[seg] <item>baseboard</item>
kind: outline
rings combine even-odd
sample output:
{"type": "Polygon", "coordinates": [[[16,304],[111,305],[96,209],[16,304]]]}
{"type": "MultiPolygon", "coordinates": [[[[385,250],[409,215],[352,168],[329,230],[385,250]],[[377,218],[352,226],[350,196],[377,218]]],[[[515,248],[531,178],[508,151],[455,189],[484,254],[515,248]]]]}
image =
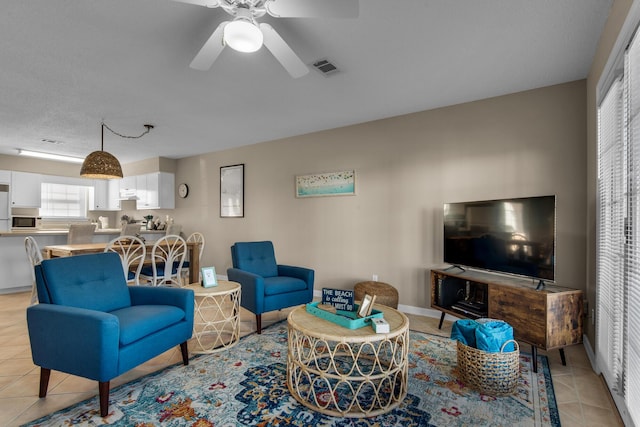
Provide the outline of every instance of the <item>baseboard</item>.
{"type": "Polygon", "coordinates": [[[0,295],[7,294],[17,293],[31,291],[31,286],[27,286],[25,287],[17,287],[4,289],[0,289],[0,295]]]}
{"type": "Polygon", "coordinates": [[[592,346],[591,345],[587,335],[583,335],[583,343],[586,353],[591,365],[593,370],[598,374],[600,374],[601,373],[597,365],[596,356],[592,346]]]}
{"type": "MultiPolygon", "coordinates": [[[[411,306],[407,305],[399,304],[398,306],[398,310],[404,313],[423,316],[433,318],[440,319],[442,312],[438,310],[427,308],[411,306]]],[[[314,292],[314,298],[318,299],[322,299],[322,291],[315,289],[314,292]]],[[[458,318],[447,314],[445,320],[453,321],[458,320],[458,318]]]]}

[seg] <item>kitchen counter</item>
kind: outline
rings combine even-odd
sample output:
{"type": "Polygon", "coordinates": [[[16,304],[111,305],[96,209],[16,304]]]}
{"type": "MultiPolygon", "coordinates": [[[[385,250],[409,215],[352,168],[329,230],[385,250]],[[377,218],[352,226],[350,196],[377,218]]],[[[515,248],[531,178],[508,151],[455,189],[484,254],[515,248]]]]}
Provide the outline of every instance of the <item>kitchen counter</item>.
{"type": "MultiPolygon", "coordinates": [[[[43,229],[39,230],[29,229],[24,230],[20,230],[0,231],[0,237],[8,237],[12,236],[25,237],[27,236],[68,235],[68,229],[43,229]]],[[[114,229],[99,229],[94,233],[97,235],[118,235],[121,233],[121,229],[112,228],[114,229]]],[[[167,230],[141,230],[140,234],[149,234],[164,235],[167,230]]]]}
{"type": "MultiPolygon", "coordinates": [[[[0,294],[27,291],[31,290],[31,266],[27,259],[24,241],[25,237],[30,236],[34,238],[41,250],[44,246],[57,245],[63,245],[67,243],[68,229],[56,229],[32,230],[16,230],[0,232],[0,270],[3,274],[0,284],[0,294]]],[[[93,243],[105,243],[120,235],[121,229],[99,229],[94,233],[93,243]]],[[[166,234],[166,230],[141,230],[140,234],[147,242],[152,242],[166,234]]]]}

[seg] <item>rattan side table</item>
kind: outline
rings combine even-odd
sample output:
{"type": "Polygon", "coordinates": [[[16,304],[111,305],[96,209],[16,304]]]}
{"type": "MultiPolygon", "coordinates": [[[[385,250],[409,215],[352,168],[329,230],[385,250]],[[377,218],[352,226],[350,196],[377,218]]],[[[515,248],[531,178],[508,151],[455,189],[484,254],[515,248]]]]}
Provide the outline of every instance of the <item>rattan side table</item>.
{"type": "Polygon", "coordinates": [[[406,316],[393,308],[375,304],[374,308],[383,312],[385,320],[389,323],[390,333],[376,334],[370,326],[354,329],[349,329],[308,313],[304,305],[295,309],[288,316],[287,386],[293,397],[306,407],[326,415],[357,418],[370,417],[389,412],[400,404],[407,394],[408,380],[409,322],[406,316]]]}
{"type": "Polygon", "coordinates": [[[233,346],[239,341],[240,333],[240,309],[241,287],[239,283],[230,281],[218,280],[218,286],[206,288],[197,283],[188,286],[195,294],[193,344],[189,350],[193,353],[211,353],[227,349],[233,346]]]}

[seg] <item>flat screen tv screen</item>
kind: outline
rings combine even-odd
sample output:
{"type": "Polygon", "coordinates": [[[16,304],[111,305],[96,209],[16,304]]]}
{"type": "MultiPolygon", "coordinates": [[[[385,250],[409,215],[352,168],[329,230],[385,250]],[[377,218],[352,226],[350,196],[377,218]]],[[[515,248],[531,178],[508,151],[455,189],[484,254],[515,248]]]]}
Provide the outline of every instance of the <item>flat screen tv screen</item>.
{"type": "Polygon", "coordinates": [[[449,264],[524,276],[554,281],[555,275],[555,195],[497,200],[449,203],[444,204],[444,262],[449,264]]]}

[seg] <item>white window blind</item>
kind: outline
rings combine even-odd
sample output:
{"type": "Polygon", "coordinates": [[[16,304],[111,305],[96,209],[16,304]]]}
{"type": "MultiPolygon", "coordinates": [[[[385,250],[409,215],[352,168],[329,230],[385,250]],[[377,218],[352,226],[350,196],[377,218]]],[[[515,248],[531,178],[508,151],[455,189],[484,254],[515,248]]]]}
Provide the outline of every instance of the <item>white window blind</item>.
{"type": "Polygon", "coordinates": [[[601,104],[598,114],[599,139],[598,144],[598,202],[599,206],[598,227],[598,252],[597,285],[598,309],[597,348],[598,358],[602,363],[601,368],[609,386],[616,392],[622,392],[623,371],[622,360],[622,335],[624,299],[623,288],[625,266],[625,232],[624,227],[627,209],[626,174],[626,158],[624,137],[623,98],[622,82],[619,80],[614,83],[601,104]]]}
{"type": "Polygon", "coordinates": [[[598,109],[598,211],[597,276],[597,356],[598,364],[617,402],[622,401],[623,407],[633,424],[640,425],[640,41],[635,36],[628,47],[624,57],[624,73],[610,87],[598,109]]]}
{"type": "Polygon", "coordinates": [[[626,319],[623,335],[627,336],[623,347],[626,376],[624,384],[624,394],[626,405],[632,419],[636,425],[640,425],[640,116],[640,39],[636,35],[628,48],[625,60],[624,79],[625,83],[625,105],[627,109],[626,122],[623,128],[627,131],[629,183],[629,224],[627,234],[627,257],[625,289],[627,302],[625,311],[626,319]]]}
{"type": "Polygon", "coordinates": [[[41,188],[41,201],[40,216],[47,218],[86,218],[88,210],[89,196],[91,188],[87,186],[52,183],[42,183],[41,188]]]}

